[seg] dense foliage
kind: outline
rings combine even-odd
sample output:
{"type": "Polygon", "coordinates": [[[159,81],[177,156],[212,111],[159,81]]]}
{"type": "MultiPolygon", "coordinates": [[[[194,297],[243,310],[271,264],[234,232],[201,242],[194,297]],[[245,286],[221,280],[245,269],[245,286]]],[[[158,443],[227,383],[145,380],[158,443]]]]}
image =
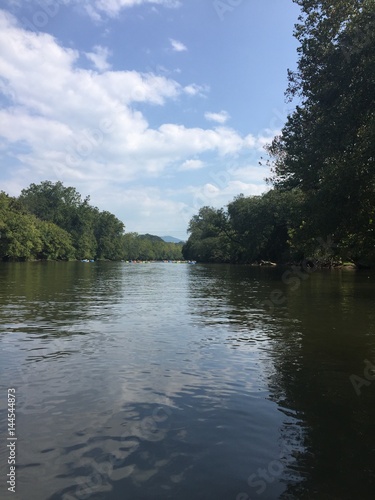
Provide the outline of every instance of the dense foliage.
{"type": "Polygon", "coordinates": [[[151,235],[139,235],[136,233],[125,233],[123,241],[124,260],[182,260],[182,244],[178,243],[168,243],[164,241],[159,237],[151,235]]]}
{"type": "Polygon", "coordinates": [[[204,209],[190,224],[191,235],[185,249],[185,255],[210,261],[245,261],[268,258],[281,261],[295,256],[350,260],[362,264],[373,264],[375,260],[375,0],[294,0],[302,9],[294,34],[300,44],[297,70],[289,73],[288,99],[298,101],[295,109],[289,116],[280,136],[276,137],[268,148],[274,188],[269,194],[259,197],[237,199],[228,206],[227,212],[219,211],[214,224],[214,209],[204,209]],[[210,224],[217,229],[203,232],[201,228],[210,224]],[[218,249],[222,238],[222,256],[218,249]]]}
{"type": "Polygon", "coordinates": [[[45,181],[37,185],[33,184],[22,191],[19,198],[11,197],[0,191],[0,259],[7,260],[49,259],[60,260],[80,259],[137,260],[177,260],[182,258],[181,245],[165,242],[160,238],[148,235],[143,237],[133,233],[125,234],[123,223],[108,211],[101,211],[89,203],[89,197],[83,199],[74,187],[66,187],[60,182],[53,183],[45,181]]]}
{"type": "Polygon", "coordinates": [[[307,240],[319,236],[323,238],[331,237],[340,256],[358,261],[375,262],[375,50],[375,0],[347,0],[313,1],[299,0],[302,12],[295,34],[300,43],[298,70],[290,75],[288,94],[291,98],[297,96],[302,102],[289,117],[280,137],[275,139],[269,150],[273,158],[273,180],[277,188],[286,189],[298,187],[305,193],[309,216],[305,221],[303,239],[307,240]]]}
{"type": "Polygon", "coordinates": [[[73,257],[75,251],[70,234],[63,229],[48,221],[39,219],[32,214],[28,213],[23,206],[17,199],[9,197],[6,193],[0,191],[0,258],[12,260],[20,259],[25,260],[33,258],[48,259],[68,259],[73,257]]]}
{"type": "Polygon", "coordinates": [[[282,261],[298,258],[300,253],[292,246],[293,234],[302,222],[303,202],[303,197],[300,191],[283,192],[276,190],[272,190],[262,196],[246,197],[240,195],[229,204],[226,210],[209,207],[204,207],[192,219],[189,226],[190,236],[183,249],[184,258],[208,262],[250,263],[257,261],[282,261]]]}

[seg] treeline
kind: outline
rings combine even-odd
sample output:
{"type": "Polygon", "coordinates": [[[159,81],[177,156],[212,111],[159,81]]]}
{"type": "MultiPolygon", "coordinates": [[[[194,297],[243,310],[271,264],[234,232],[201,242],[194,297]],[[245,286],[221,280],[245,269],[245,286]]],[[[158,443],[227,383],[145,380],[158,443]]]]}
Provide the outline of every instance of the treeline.
{"type": "Polygon", "coordinates": [[[125,225],[109,211],[101,211],[89,203],[89,197],[83,199],[74,187],[66,187],[60,182],[45,181],[39,184],[31,184],[28,188],[23,190],[18,198],[11,197],[4,192],[0,192],[0,260],[27,260],[31,259],[56,260],[90,259],[99,260],[152,260],[171,259],[176,260],[182,258],[181,245],[166,243],[158,237],[147,236],[142,237],[134,233],[125,234],[125,225]]]}
{"type": "Polygon", "coordinates": [[[283,192],[273,190],[261,196],[245,197],[241,195],[237,197],[224,209],[216,209],[212,207],[204,207],[191,219],[188,229],[190,236],[183,248],[183,255],[187,259],[204,262],[247,263],[266,261],[279,262],[300,258],[299,250],[291,244],[291,238],[301,224],[301,218],[303,207],[303,196],[299,191],[283,192]]]}
{"type": "Polygon", "coordinates": [[[273,189],[263,196],[246,198],[240,196],[222,210],[205,207],[192,219],[189,227],[190,237],[184,248],[185,258],[216,262],[250,262],[263,259],[284,262],[289,260],[314,259],[325,262],[349,261],[363,265],[374,265],[375,261],[375,12],[373,0],[335,0],[327,1],[294,0],[302,9],[294,34],[300,44],[298,66],[295,72],[289,71],[289,86],[286,93],[288,100],[298,100],[295,110],[289,115],[281,133],[267,149],[270,157],[267,163],[271,168],[273,189]]]}
{"type": "Polygon", "coordinates": [[[140,260],[144,261],[155,260],[183,260],[182,251],[183,243],[169,243],[156,236],[147,234],[145,235],[139,235],[136,233],[126,233],[123,238],[124,260],[140,260]]]}

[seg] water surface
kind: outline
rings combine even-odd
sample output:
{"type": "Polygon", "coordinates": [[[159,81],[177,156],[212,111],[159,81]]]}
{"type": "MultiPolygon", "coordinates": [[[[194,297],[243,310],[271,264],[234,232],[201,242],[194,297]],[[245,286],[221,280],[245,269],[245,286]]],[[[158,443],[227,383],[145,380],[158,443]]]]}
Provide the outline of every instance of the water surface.
{"type": "Polygon", "coordinates": [[[157,264],[132,265],[124,263],[48,263],[0,264],[0,471],[0,497],[26,500],[119,499],[239,500],[308,499],[373,499],[375,490],[375,376],[366,367],[365,360],[375,363],[375,275],[368,272],[338,271],[317,271],[288,283],[281,278],[286,270],[228,266],[157,264]],[[17,493],[6,495],[6,392],[12,386],[17,392],[17,493]]]}

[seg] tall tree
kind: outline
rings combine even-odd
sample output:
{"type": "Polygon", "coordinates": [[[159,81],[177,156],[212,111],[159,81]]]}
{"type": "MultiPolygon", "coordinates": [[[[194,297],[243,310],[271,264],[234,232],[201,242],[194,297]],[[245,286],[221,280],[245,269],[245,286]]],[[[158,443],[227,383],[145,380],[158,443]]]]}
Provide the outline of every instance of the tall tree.
{"type": "Polygon", "coordinates": [[[297,189],[286,192],[272,190],[261,196],[245,197],[241,195],[235,198],[228,206],[229,222],[234,232],[234,241],[238,243],[234,247],[236,251],[232,256],[232,260],[240,262],[252,262],[261,260],[282,261],[288,260],[291,256],[291,240],[295,229],[301,224],[302,216],[303,194],[297,189]]]}
{"type": "Polygon", "coordinates": [[[69,233],[59,227],[51,222],[44,221],[31,214],[25,213],[23,206],[17,199],[13,198],[2,192],[0,194],[0,258],[10,260],[47,259],[68,259],[73,258],[75,253],[69,233]]]}
{"type": "MultiPolygon", "coordinates": [[[[62,182],[53,183],[49,181],[45,181],[39,184],[32,184],[26,189],[22,190],[19,201],[24,210],[34,215],[43,221],[55,224],[70,234],[69,240],[75,248],[74,254],[76,258],[103,259],[121,259],[123,255],[123,238],[124,224],[108,211],[101,212],[89,203],[90,197],[83,199],[74,187],[65,187],[62,182]]],[[[68,247],[62,250],[63,254],[72,255],[68,247]]],[[[44,233],[47,240],[52,234],[48,231],[44,233]]],[[[55,243],[59,238],[55,230],[55,243]]],[[[49,254],[48,247],[44,251],[49,254]]]]}
{"type": "Polygon", "coordinates": [[[289,72],[289,87],[287,93],[290,99],[299,98],[299,103],[294,112],[289,116],[280,136],[275,139],[269,149],[272,158],[273,182],[280,189],[300,188],[305,192],[309,217],[305,222],[305,234],[311,237],[332,235],[341,252],[356,259],[364,257],[375,260],[374,237],[375,233],[375,0],[294,0],[302,9],[294,34],[300,43],[297,72],[289,72]]]}
{"type": "Polygon", "coordinates": [[[125,228],[124,224],[111,213],[107,211],[104,211],[97,214],[94,225],[94,232],[97,242],[97,252],[98,258],[105,259],[111,259],[115,260],[123,258],[123,244],[122,237],[125,228]]]}
{"type": "Polygon", "coordinates": [[[206,206],[200,209],[198,214],[192,217],[188,229],[190,236],[183,248],[183,254],[186,259],[197,260],[208,262],[230,262],[231,247],[230,228],[227,219],[227,215],[224,210],[206,206]]]}
{"type": "Polygon", "coordinates": [[[40,219],[54,223],[68,231],[72,230],[74,215],[76,211],[84,202],[88,203],[89,196],[83,201],[80,195],[74,187],[65,187],[61,181],[54,183],[50,181],[44,181],[39,184],[32,184],[27,188],[22,190],[19,200],[24,206],[28,212],[33,214],[40,219]]]}

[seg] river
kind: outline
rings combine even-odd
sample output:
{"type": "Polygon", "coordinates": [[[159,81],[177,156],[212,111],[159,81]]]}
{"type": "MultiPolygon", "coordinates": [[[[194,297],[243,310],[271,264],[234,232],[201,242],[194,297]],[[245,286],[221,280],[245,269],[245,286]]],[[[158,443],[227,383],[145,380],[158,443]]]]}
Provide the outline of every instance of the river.
{"type": "Polygon", "coordinates": [[[307,499],[332,500],[373,499],[375,492],[375,274],[368,271],[337,270],[323,271],[217,265],[35,262],[0,264],[0,497],[27,500],[73,500],[86,498],[116,500],[240,500],[307,499]],[[7,492],[9,430],[7,420],[7,389],[15,389],[16,493],[7,492]]]}

